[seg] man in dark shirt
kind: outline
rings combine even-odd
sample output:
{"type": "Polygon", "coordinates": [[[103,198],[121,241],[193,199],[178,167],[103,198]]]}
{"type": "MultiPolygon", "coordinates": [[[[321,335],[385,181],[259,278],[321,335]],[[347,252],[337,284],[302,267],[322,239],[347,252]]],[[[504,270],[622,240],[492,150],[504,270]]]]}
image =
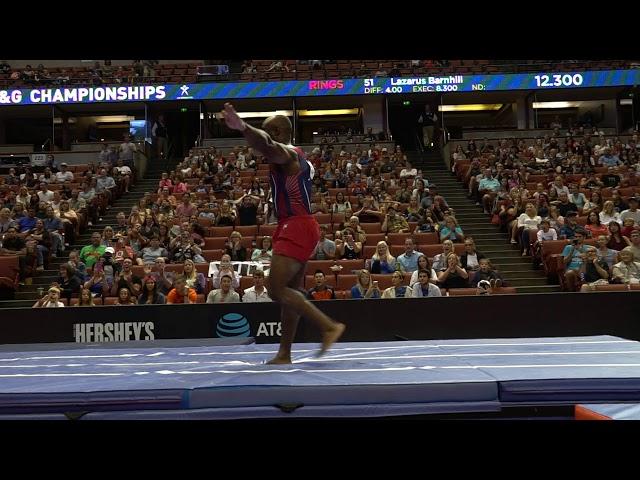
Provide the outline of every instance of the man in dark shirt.
{"type": "Polygon", "coordinates": [[[111,296],[117,296],[120,289],[123,288],[128,288],[133,295],[136,296],[141,292],[142,283],[142,279],[134,274],[131,268],[133,264],[132,260],[129,258],[124,258],[122,265],[122,270],[114,278],[113,286],[111,292],[111,296]]]}
{"type": "Polygon", "coordinates": [[[577,206],[573,203],[569,201],[569,198],[565,191],[559,194],[559,198],[560,202],[556,205],[561,216],[565,217],[570,212],[577,212],[578,210],[577,206]]]}
{"type": "Polygon", "coordinates": [[[586,252],[586,258],[581,267],[580,272],[582,283],[581,292],[587,292],[594,291],[597,285],[601,285],[608,284],[608,280],[610,275],[608,264],[604,258],[598,259],[596,249],[591,249],[586,252]]]}
{"type": "Polygon", "coordinates": [[[2,246],[0,249],[0,255],[24,255],[26,251],[26,245],[25,240],[17,235],[16,228],[12,226],[8,229],[6,234],[2,242],[2,246]]]}
{"type": "Polygon", "coordinates": [[[586,237],[587,233],[581,226],[577,224],[577,212],[573,211],[570,211],[565,218],[565,225],[563,225],[558,233],[559,239],[569,239],[571,240],[575,238],[575,234],[579,232],[586,237]]]}
{"type": "Polygon", "coordinates": [[[243,196],[240,204],[237,209],[239,218],[239,224],[243,226],[248,225],[257,225],[257,218],[258,206],[260,202],[260,198],[256,196],[250,195],[243,196]]]}
{"type": "Polygon", "coordinates": [[[324,300],[335,299],[335,295],[333,289],[332,289],[326,285],[326,281],[324,273],[320,270],[316,270],[314,277],[315,282],[316,286],[311,289],[307,292],[307,298],[311,300],[324,300]]]}

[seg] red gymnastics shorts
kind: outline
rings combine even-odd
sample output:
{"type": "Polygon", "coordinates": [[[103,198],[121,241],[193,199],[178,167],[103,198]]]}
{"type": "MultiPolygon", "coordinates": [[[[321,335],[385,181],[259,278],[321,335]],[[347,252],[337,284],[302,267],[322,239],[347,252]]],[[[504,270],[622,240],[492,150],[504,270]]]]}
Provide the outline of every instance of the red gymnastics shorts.
{"type": "Polygon", "coordinates": [[[313,252],[320,238],[319,225],[313,215],[307,216],[295,216],[279,221],[278,226],[273,236],[273,254],[285,256],[293,258],[302,263],[306,263],[313,252]]]}

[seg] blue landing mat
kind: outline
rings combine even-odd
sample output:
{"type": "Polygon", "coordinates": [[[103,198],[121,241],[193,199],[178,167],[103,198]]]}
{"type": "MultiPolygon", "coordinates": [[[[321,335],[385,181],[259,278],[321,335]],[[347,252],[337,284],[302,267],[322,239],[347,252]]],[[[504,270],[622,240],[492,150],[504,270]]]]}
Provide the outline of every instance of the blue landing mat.
{"type": "Polygon", "coordinates": [[[499,411],[502,405],[577,403],[586,399],[596,402],[622,398],[640,400],[640,343],[608,336],[592,337],[367,343],[340,343],[322,359],[315,359],[316,345],[301,344],[294,346],[294,365],[272,366],[260,364],[274,355],[277,345],[207,346],[150,346],[131,348],[117,348],[0,352],[0,418],[71,412],[87,412],[82,418],[253,418],[280,416],[380,416],[440,413],[499,411]]]}

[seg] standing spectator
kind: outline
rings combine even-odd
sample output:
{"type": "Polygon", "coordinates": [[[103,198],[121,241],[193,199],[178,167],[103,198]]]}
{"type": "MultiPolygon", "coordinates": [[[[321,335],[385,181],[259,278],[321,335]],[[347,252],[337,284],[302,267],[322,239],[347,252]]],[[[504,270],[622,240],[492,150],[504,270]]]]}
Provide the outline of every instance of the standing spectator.
{"type": "Polygon", "coordinates": [[[152,135],[155,140],[158,158],[166,158],[168,154],[168,131],[165,122],[164,117],[161,113],[158,117],[152,128],[152,135]]]}
{"type": "Polygon", "coordinates": [[[118,159],[123,161],[124,165],[130,167],[134,167],[134,156],[137,151],[137,147],[135,143],[131,142],[131,137],[128,133],[124,133],[124,142],[118,146],[118,159]]]}
{"type": "Polygon", "coordinates": [[[430,104],[425,104],[424,110],[418,118],[418,124],[421,131],[421,135],[419,135],[421,142],[421,149],[423,150],[426,148],[434,146],[435,140],[436,140],[434,135],[435,127],[438,117],[436,113],[432,112],[430,104]]]}

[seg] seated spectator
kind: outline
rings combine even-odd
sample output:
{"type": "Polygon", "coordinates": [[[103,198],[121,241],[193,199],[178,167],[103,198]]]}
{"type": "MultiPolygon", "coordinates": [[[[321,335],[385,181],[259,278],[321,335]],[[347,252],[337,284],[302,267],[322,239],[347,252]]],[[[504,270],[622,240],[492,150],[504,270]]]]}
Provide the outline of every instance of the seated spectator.
{"type": "Polygon", "coordinates": [[[265,279],[264,272],[261,270],[256,270],[253,275],[254,285],[244,291],[242,299],[242,303],[252,303],[271,302],[272,300],[269,296],[268,292],[265,286],[264,287],[265,279]]]}
{"type": "Polygon", "coordinates": [[[89,279],[84,283],[83,288],[88,289],[96,296],[108,296],[110,292],[113,281],[113,276],[109,279],[106,274],[105,270],[102,265],[102,263],[97,263],[89,279]]]}
{"type": "Polygon", "coordinates": [[[598,213],[594,211],[592,211],[588,214],[586,224],[584,228],[592,238],[596,238],[600,235],[608,235],[608,229],[607,225],[603,225],[600,221],[598,213]]]}
{"type": "Polygon", "coordinates": [[[272,257],[272,238],[269,236],[264,236],[259,247],[254,249],[251,256],[251,260],[255,262],[267,263],[271,263],[272,257]]]}
{"type": "Polygon", "coordinates": [[[612,283],[623,284],[636,284],[640,283],[640,262],[634,260],[633,252],[627,247],[620,251],[619,256],[620,261],[613,267],[612,283]]]}
{"type": "Polygon", "coordinates": [[[60,301],[60,289],[56,287],[51,287],[48,291],[47,295],[38,300],[33,306],[33,308],[57,308],[64,307],[64,303],[60,301]]]}
{"type": "Polygon", "coordinates": [[[187,287],[185,278],[181,274],[175,278],[174,284],[174,288],[170,290],[170,291],[166,298],[166,304],[195,304],[197,299],[197,294],[195,290],[187,287]]]}
{"type": "Polygon", "coordinates": [[[391,255],[387,244],[384,240],[377,243],[376,250],[369,262],[369,270],[375,274],[387,274],[395,272],[398,268],[396,258],[391,255]]]}
{"type": "Polygon", "coordinates": [[[623,220],[623,225],[621,231],[622,235],[626,237],[630,237],[634,231],[640,230],[640,226],[636,226],[633,218],[627,217],[627,218],[623,220]]]}
{"type": "Polygon", "coordinates": [[[445,240],[449,240],[456,243],[460,242],[464,242],[465,237],[463,232],[461,228],[457,223],[456,219],[450,215],[445,217],[444,226],[440,228],[439,237],[440,237],[440,241],[444,243],[445,240]]]}
{"type": "Polygon", "coordinates": [[[60,252],[64,251],[64,240],[60,231],[64,231],[64,227],[60,218],[56,216],[53,208],[50,205],[46,210],[46,218],[42,220],[44,228],[48,231],[51,238],[51,251],[53,256],[57,256],[60,252]]]}
{"type": "Polygon", "coordinates": [[[27,65],[24,69],[21,74],[21,79],[26,83],[35,83],[36,73],[33,69],[31,65],[27,65]]]}
{"type": "Polygon", "coordinates": [[[202,255],[202,251],[200,247],[194,243],[193,239],[188,231],[182,231],[179,237],[174,239],[171,251],[172,252],[171,256],[176,263],[181,263],[188,259],[190,259],[197,263],[206,263],[206,261],[202,255]]]}
{"type": "Polygon", "coordinates": [[[133,261],[131,258],[124,258],[122,264],[122,268],[118,273],[114,274],[114,278],[111,293],[114,296],[119,293],[122,288],[126,288],[137,298],[142,288],[142,279],[138,276],[134,274],[132,269],[133,261]]]}
{"type": "Polygon", "coordinates": [[[404,278],[403,274],[400,272],[394,272],[392,275],[392,286],[384,290],[382,294],[381,298],[385,299],[402,298],[410,298],[413,293],[412,289],[406,286],[402,285],[404,278]]]}
{"type": "Polygon", "coordinates": [[[231,257],[227,254],[223,254],[218,269],[212,277],[212,288],[220,288],[220,280],[222,276],[226,274],[231,276],[232,280],[232,288],[239,288],[240,282],[240,276],[238,272],[235,272],[231,263],[231,257]]]}
{"type": "Polygon", "coordinates": [[[314,273],[315,286],[307,292],[307,298],[310,300],[324,300],[335,299],[335,295],[333,289],[326,285],[326,281],[325,274],[320,270],[316,270],[315,275],[314,273]]]}
{"type": "Polygon", "coordinates": [[[387,214],[385,215],[384,220],[381,227],[381,231],[388,234],[391,233],[409,233],[410,230],[409,225],[406,219],[400,215],[397,215],[395,207],[392,205],[387,206],[387,214]]]}
{"type": "Polygon", "coordinates": [[[79,296],[77,306],[83,307],[88,306],[95,306],[93,299],[93,296],[90,290],[85,288],[81,288],[79,296]]]}
{"type": "MultiPolygon", "coordinates": [[[[136,261],[137,255],[134,249],[129,243],[132,235],[124,236],[120,234],[116,234],[112,243],[112,247],[114,251],[113,261],[121,265],[126,257],[136,261]]],[[[130,234],[136,235],[133,230],[130,234]]]]}
{"type": "Polygon", "coordinates": [[[227,303],[240,302],[240,298],[237,292],[236,292],[231,289],[232,278],[229,274],[224,274],[220,280],[220,288],[213,290],[208,294],[207,298],[206,303],[227,303]]]}
{"type": "MultiPolygon", "coordinates": [[[[123,184],[125,193],[129,193],[129,187],[131,182],[131,178],[133,173],[130,167],[124,163],[122,156],[117,162],[117,166],[113,168],[114,171],[117,175],[118,180],[121,180],[123,184]]],[[[131,158],[131,164],[133,164],[133,160],[131,158]]],[[[136,144],[130,144],[135,145],[136,144]]]]}
{"type": "Polygon", "coordinates": [[[86,265],[80,261],[79,254],[77,250],[73,250],[69,252],[68,262],[75,270],[76,274],[83,283],[87,277],[86,265]]]}
{"type": "Polygon", "coordinates": [[[144,278],[143,283],[142,291],[138,298],[138,305],[159,304],[166,304],[166,297],[161,293],[154,277],[149,275],[144,278]]]}
{"type": "Polygon", "coordinates": [[[609,272],[612,272],[613,266],[617,260],[618,252],[614,250],[607,247],[608,239],[607,235],[600,235],[596,237],[596,252],[598,260],[602,260],[607,263],[609,272]]]}
{"type": "Polygon", "coordinates": [[[437,276],[436,272],[432,267],[431,263],[425,254],[418,257],[418,268],[413,272],[408,286],[412,287],[418,280],[418,271],[423,270],[429,272],[429,277],[431,282],[436,283],[437,281],[437,276]]]}
{"type": "Polygon", "coordinates": [[[446,240],[442,243],[443,253],[435,255],[433,259],[432,268],[438,273],[447,269],[448,265],[447,260],[448,255],[454,252],[454,248],[452,240],[446,240]]]}
{"type": "Polygon", "coordinates": [[[620,218],[623,222],[629,218],[633,220],[635,226],[640,226],[640,210],[638,209],[639,199],[636,197],[631,197],[628,199],[629,209],[623,210],[620,214],[620,218]]]}
{"type": "Polygon", "coordinates": [[[188,288],[195,289],[197,294],[203,294],[205,290],[206,283],[206,279],[203,273],[197,272],[195,264],[192,260],[188,259],[184,261],[182,276],[183,274],[188,288]]]}
{"type": "Polygon", "coordinates": [[[577,224],[577,213],[572,211],[568,213],[565,219],[565,223],[559,230],[559,239],[567,239],[571,240],[575,238],[576,234],[579,233],[584,237],[586,237],[586,232],[581,226],[577,224]]]}
{"type": "Polygon", "coordinates": [[[640,231],[636,230],[631,232],[630,236],[627,241],[628,245],[627,249],[629,249],[633,253],[634,257],[634,261],[640,261],[640,231]]]}
{"type": "Polygon", "coordinates": [[[405,238],[405,252],[397,257],[397,262],[400,266],[402,272],[412,273],[418,270],[418,260],[423,254],[415,250],[415,241],[411,238],[405,238]]]}
{"type": "Polygon", "coordinates": [[[610,200],[604,203],[602,211],[599,214],[600,222],[604,225],[608,225],[612,220],[620,224],[622,223],[619,213],[614,210],[614,203],[610,200]]]}
{"type": "Polygon", "coordinates": [[[607,246],[613,250],[620,251],[629,245],[628,238],[623,236],[621,230],[620,224],[616,221],[612,221],[608,224],[609,236],[609,240],[607,246]]]}
{"type": "Polygon", "coordinates": [[[56,176],[56,180],[60,183],[69,182],[73,182],[74,178],[74,174],[66,168],[68,167],[67,163],[62,162],[60,165],[60,170],[54,175],[56,176]]]}
{"type": "Polygon", "coordinates": [[[467,271],[477,271],[480,267],[480,260],[486,257],[485,255],[479,252],[476,247],[474,239],[471,237],[467,237],[465,240],[465,250],[460,257],[460,263],[461,267],[467,271]]]}
{"type": "Polygon", "coordinates": [[[320,237],[318,242],[314,250],[311,255],[310,260],[330,260],[336,258],[336,253],[337,247],[335,242],[325,237],[326,236],[328,229],[327,225],[320,225],[320,237]]]}
{"type": "Polygon", "coordinates": [[[223,202],[220,209],[220,214],[216,221],[216,226],[234,226],[235,224],[236,217],[235,213],[227,202],[223,202]]]}
{"type": "Polygon", "coordinates": [[[235,203],[240,203],[237,208],[239,225],[257,225],[257,216],[261,202],[261,198],[257,196],[245,194],[235,203]]]}
{"type": "Polygon", "coordinates": [[[169,252],[164,248],[160,244],[158,236],[152,236],[149,242],[149,246],[143,248],[141,253],[142,255],[137,261],[138,265],[143,265],[149,263],[154,263],[156,258],[161,257],[166,258],[169,256],[169,252]]]}
{"type": "Polygon", "coordinates": [[[609,266],[605,260],[598,257],[596,249],[591,249],[587,251],[586,257],[583,262],[580,269],[580,276],[582,284],[580,291],[584,293],[587,292],[594,291],[597,285],[605,285],[609,283],[609,266]]]}
{"type": "Polygon", "coordinates": [[[584,259],[588,250],[593,249],[593,247],[583,244],[585,235],[582,231],[577,231],[571,245],[566,245],[562,251],[562,255],[565,266],[565,272],[564,276],[568,291],[573,292],[577,290],[579,275],[582,265],[584,259]]]}
{"type": "Polygon", "coordinates": [[[426,270],[418,270],[418,281],[414,283],[411,289],[412,291],[412,297],[416,298],[421,297],[438,297],[442,296],[440,289],[435,284],[431,282],[429,272],[426,270]]]}
{"type": "Polygon", "coordinates": [[[355,234],[355,239],[364,245],[366,241],[366,233],[360,224],[360,220],[358,216],[352,215],[347,216],[347,213],[350,213],[348,209],[345,213],[345,219],[349,219],[347,223],[342,225],[342,229],[347,228],[351,228],[355,234]]]}
{"type": "Polygon", "coordinates": [[[7,74],[11,72],[11,67],[7,62],[6,60],[2,60],[1,62],[0,60],[0,73],[5,74],[7,74]]]}
{"type": "Polygon", "coordinates": [[[488,281],[491,288],[499,288],[506,285],[506,283],[500,273],[493,266],[488,258],[484,258],[480,260],[480,268],[475,272],[471,278],[470,285],[472,286],[477,286],[480,281],[488,281]]]}
{"type": "Polygon", "coordinates": [[[230,235],[225,252],[225,253],[231,257],[231,261],[247,261],[247,248],[241,245],[242,236],[239,232],[233,231],[230,235]]]}
{"type": "Polygon", "coordinates": [[[354,231],[350,228],[345,228],[342,232],[342,239],[336,239],[335,246],[336,244],[336,256],[340,259],[356,259],[360,258],[362,248],[362,244],[354,239],[355,236],[354,231]]]}
{"type": "Polygon", "coordinates": [[[376,299],[381,297],[381,292],[378,286],[378,282],[371,279],[371,274],[365,269],[361,269],[357,275],[357,283],[351,289],[351,298],[356,299],[376,299]]]}
{"type": "Polygon", "coordinates": [[[438,282],[442,288],[464,288],[468,286],[469,275],[464,269],[460,267],[458,256],[454,253],[450,253],[447,257],[447,268],[438,274],[438,282]]]}
{"type": "MultiPolygon", "coordinates": [[[[538,214],[535,205],[532,203],[526,203],[525,212],[518,217],[517,221],[514,225],[514,230],[515,236],[518,236],[517,232],[519,232],[520,243],[523,252],[522,255],[525,256],[529,254],[530,240],[530,230],[537,230],[539,225],[542,220],[538,214]]],[[[510,243],[516,243],[513,237],[510,243]]]]}
{"type": "Polygon", "coordinates": [[[587,201],[585,195],[579,191],[577,184],[571,184],[570,189],[569,202],[575,204],[579,211],[583,211],[582,210],[587,201]]]}
{"type": "Polygon", "coordinates": [[[120,306],[129,306],[137,304],[137,300],[135,295],[133,295],[131,291],[126,287],[121,287],[118,291],[117,299],[115,305],[120,306]]]}
{"type": "Polygon", "coordinates": [[[351,205],[349,201],[345,199],[345,195],[341,192],[336,193],[336,199],[332,206],[332,213],[345,213],[346,209],[351,209],[351,205]]]}

